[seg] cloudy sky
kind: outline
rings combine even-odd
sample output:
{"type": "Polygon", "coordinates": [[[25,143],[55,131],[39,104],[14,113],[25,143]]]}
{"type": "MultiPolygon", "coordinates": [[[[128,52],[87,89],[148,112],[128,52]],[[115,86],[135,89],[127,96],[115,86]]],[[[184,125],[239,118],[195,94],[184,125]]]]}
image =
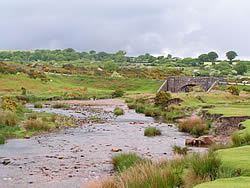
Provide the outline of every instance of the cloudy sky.
{"type": "Polygon", "coordinates": [[[223,59],[223,54],[230,50],[235,50],[238,54],[240,58],[246,58],[250,59],[250,0],[69,0],[1,0],[0,3],[0,49],[62,49],[71,47],[79,51],[89,51],[93,49],[97,51],[115,52],[119,50],[124,50],[130,55],[135,55],[147,53],[163,55],[170,53],[175,56],[186,57],[195,57],[202,53],[206,53],[212,50],[218,52],[223,59]]]}

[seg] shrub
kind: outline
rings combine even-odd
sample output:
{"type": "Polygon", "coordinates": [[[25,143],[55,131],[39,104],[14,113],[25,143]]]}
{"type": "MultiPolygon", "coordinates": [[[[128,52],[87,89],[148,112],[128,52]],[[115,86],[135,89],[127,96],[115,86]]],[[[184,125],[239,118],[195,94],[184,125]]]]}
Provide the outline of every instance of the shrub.
{"type": "Polygon", "coordinates": [[[228,86],[227,89],[232,95],[239,95],[240,93],[240,92],[239,88],[234,85],[230,85],[232,86],[228,86]]]}
{"type": "Polygon", "coordinates": [[[35,103],[34,106],[34,108],[42,108],[44,106],[40,103],[35,103]]]}
{"type": "Polygon", "coordinates": [[[0,135],[0,144],[5,144],[5,140],[6,141],[4,136],[0,135]]]}
{"type": "Polygon", "coordinates": [[[186,155],[188,150],[188,148],[186,147],[182,147],[175,145],[172,147],[172,150],[175,154],[186,155]]]}
{"type": "Polygon", "coordinates": [[[46,123],[41,121],[35,120],[29,120],[25,122],[23,126],[26,130],[34,130],[32,131],[36,130],[40,130],[49,131],[51,127],[46,123]]]}
{"type": "Polygon", "coordinates": [[[122,108],[116,107],[114,110],[114,114],[118,116],[119,115],[123,115],[124,114],[124,110],[122,108]]]}
{"type": "Polygon", "coordinates": [[[58,103],[55,104],[50,107],[55,108],[69,108],[70,106],[66,104],[58,103]]]}
{"type": "Polygon", "coordinates": [[[150,136],[148,137],[152,136],[156,136],[161,135],[161,130],[156,128],[157,127],[149,127],[145,129],[144,132],[144,136],[150,136]]]}
{"type": "Polygon", "coordinates": [[[53,115],[52,117],[51,115],[51,120],[52,122],[56,122],[57,117],[55,116],[57,115],[53,115]]]}
{"type": "Polygon", "coordinates": [[[15,112],[16,112],[17,105],[16,101],[13,97],[9,96],[4,96],[6,97],[2,97],[2,105],[1,105],[4,110],[9,110],[15,112]]]}
{"type": "Polygon", "coordinates": [[[146,161],[142,158],[138,156],[134,153],[129,153],[127,154],[119,154],[112,157],[112,161],[114,166],[114,169],[118,172],[122,172],[126,170],[130,167],[134,165],[135,164],[141,163],[146,161]]]}
{"type": "Polygon", "coordinates": [[[210,178],[211,181],[215,180],[217,176],[219,169],[222,163],[220,158],[213,152],[209,152],[203,155],[199,153],[194,153],[192,157],[190,158],[190,162],[191,172],[195,177],[203,179],[210,178]]]}
{"type": "Polygon", "coordinates": [[[168,92],[159,92],[156,94],[155,101],[155,105],[161,105],[166,106],[168,101],[171,97],[170,93],[168,92]]]}
{"type": "Polygon", "coordinates": [[[122,97],[123,96],[125,92],[121,89],[119,89],[115,90],[112,94],[113,99],[114,98],[118,97],[122,97]]]}
{"type": "Polygon", "coordinates": [[[179,131],[186,132],[187,132],[195,136],[199,136],[198,137],[207,133],[208,127],[206,126],[206,122],[203,120],[199,118],[190,118],[180,123],[179,127],[179,131]]]}

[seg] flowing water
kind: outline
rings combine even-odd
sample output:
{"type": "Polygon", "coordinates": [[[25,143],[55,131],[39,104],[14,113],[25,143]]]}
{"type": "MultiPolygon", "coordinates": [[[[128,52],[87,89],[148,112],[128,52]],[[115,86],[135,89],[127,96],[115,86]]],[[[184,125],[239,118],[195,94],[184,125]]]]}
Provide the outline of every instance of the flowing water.
{"type": "MultiPolygon", "coordinates": [[[[112,114],[113,108],[103,107],[98,107],[99,111],[89,109],[93,107],[75,106],[70,110],[45,108],[32,110],[41,112],[54,113],[61,115],[72,116],[79,120],[94,116],[105,120],[105,123],[92,122],[82,123],[78,128],[70,128],[62,130],[58,133],[52,133],[35,136],[29,139],[16,139],[8,140],[6,144],[0,146],[0,187],[7,188],[24,188],[28,187],[45,188],[75,188],[80,187],[89,181],[97,179],[101,177],[113,175],[111,158],[115,153],[111,151],[114,148],[121,149],[121,152],[135,152],[141,156],[155,160],[159,160],[173,157],[172,148],[173,145],[184,146],[185,139],[191,137],[179,131],[172,125],[156,122],[152,117],[146,117],[142,114],[138,114],[131,110],[125,109],[125,115],[117,117],[112,114]],[[144,128],[150,126],[159,127],[162,131],[162,136],[152,137],[144,137],[144,128]]],[[[204,151],[206,148],[192,148],[192,150],[199,151],[204,151]]]]}

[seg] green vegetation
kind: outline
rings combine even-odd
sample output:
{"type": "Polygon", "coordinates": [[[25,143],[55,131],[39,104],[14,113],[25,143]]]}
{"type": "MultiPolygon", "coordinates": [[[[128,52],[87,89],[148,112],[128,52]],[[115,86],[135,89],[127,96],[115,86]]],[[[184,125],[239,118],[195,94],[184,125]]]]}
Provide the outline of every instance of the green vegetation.
{"type": "Polygon", "coordinates": [[[121,154],[115,155],[112,157],[112,161],[114,166],[114,169],[118,172],[122,172],[126,170],[130,167],[136,164],[142,163],[147,161],[146,160],[136,155],[136,153],[129,153],[127,154],[123,153],[121,154]]]}
{"type": "Polygon", "coordinates": [[[183,155],[187,155],[188,149],[187,147],[182,147],[175,145],[172,147],[172,151],[176,154],[183,155]]]}
{"type": "Polygon", "coordinates": [[[234,85],[230,85],[232,86],[228,86],[227,89],[232,95],[237,95],[237,97],[240,93],[240,90],[234,85]]]}
{"type": "Polygon", "coordinates": [[[66,104],[58,103],[55,104],[50,107],[55,108],[70,108],[70,106],[66,104]]]}
{"type": "Polygon", "coordinates": [[[154,136],[158,136],[162,134],[160,129],[159,129],[155,127],[147,127],[149,128],[145,128],[144,132],[144,136],[148,136],[149,137],[154,136]]]}
{"type": "Polygon", "coordinates": [[[112,94],[113,99],[114,98],[118,97],[122,97],[124,95],[124,91],[122,89],[119,89],[115,90],[112,94]]]}
{"type": "Polygon", "coordinates": [[[227,188],[249,188],[250,182],[250,177],[235,177],[233,178],[218,179],[218,180],[212,182],[208,182],[195,186],[195,188],[227,188]]]}
{"type": "Polygon", "coordinates": [[[42,108],[44,106],[40,103],[35,103],[34,106],[34,108],[42,108]]]}
{"type": "Polygon", "coordinates": [[[216,151],[221,158],[222,160],[222,162],[225,167],[229,167],[240,171],[242,175],[249,176],[250,176],[250,157],[249,159],[250,153],[250,147],[249,145],[247,146],[238,147],[232,148],[224,149],[216,151]]]}
{"type": "Polygon", "coordinates": [[[161,105],[166,106],[168,101],[171,97],[170,93],[168,92],[158,92],[156,95],[156,96],[154,100],[155,100],[155,105],[161,105]]]}
{"type": "Polygon", "coordinates": [[[0,135],[0,144],[5,144],[6,141],[4,136],[0,135]]]}
{"type": "Polygon", "coordinates": [[[124,115],[124,110],[122,108],[116,107],[114,110],[114,114],[118,116],[119,115],[124,115]]]}
{"type": "Polygon", "coordinates": [[[183,132],[187,132],[197,137],[201,136],[207,133],[208,129],[208,126],[207,126],[205,121],[199,118],[190,118],[188,119],[187,119],[183,121],[179,124],[179,131],[183,132]]]}

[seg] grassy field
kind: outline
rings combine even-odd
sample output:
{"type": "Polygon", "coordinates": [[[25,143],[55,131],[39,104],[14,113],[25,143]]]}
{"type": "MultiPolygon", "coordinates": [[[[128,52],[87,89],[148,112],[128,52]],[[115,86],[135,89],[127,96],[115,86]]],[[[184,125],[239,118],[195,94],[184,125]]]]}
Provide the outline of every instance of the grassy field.
{"type": "Polygon", "coordinates": [[[233,168],[234,169],[241,169],[242,171],[242,175],[249,176],[250,176],[250,145],[246,145],[248,146],[245,146],[233,148],[218,150],[217,152],[221,158],[224,166],[233,168]]]}
{"type": "Polygon", "coordinates": [[[211,182],[204,183],[199,185],[195,186],[195,188],[249,188],[250,186],[250,177],[234,177],[236,178],[231,178],[219,179],[215,181],[211,182]]]}
{"type": "Polygon", "coordinates": [[[244,128],[245,126],[245,129],[238,131],[240,135],[244,135],[247,131],[250,135],[250,119],[248,120],[247,120],[241,123],[243,126],[244,128]]]}
{"type": "Polygon", "coordinates": [[[111,95],[112,92],[117,89],[120,88],[127,92],[127,93],[131,95],[139,93],[155,93],[163,83],[149,80],[137,79],[131,79],[102,77],[82,76],[76,76],[54,75],[48,75],[49,82],[45,83],[38,79],[32,79],[27,76],[23,74],[15,75],[10,75],[0,74],[0,96],[7,95],[21,95],[21,87],[27,88],[27,93],[42,97],[55,96],[68,96],[81,95],[86,96],[111,95]]]}
{"type": "Polygon", "coordinates": [[[250,104],[244,104],[240,105],[236,104],[231,104],[229,105],[225,105],[227,106],[222,105],[218,106],[215,108],[205,109],[207,110],[212,114],[223,114],[224,117],[239,116],[250,116],[250,104]]]}

